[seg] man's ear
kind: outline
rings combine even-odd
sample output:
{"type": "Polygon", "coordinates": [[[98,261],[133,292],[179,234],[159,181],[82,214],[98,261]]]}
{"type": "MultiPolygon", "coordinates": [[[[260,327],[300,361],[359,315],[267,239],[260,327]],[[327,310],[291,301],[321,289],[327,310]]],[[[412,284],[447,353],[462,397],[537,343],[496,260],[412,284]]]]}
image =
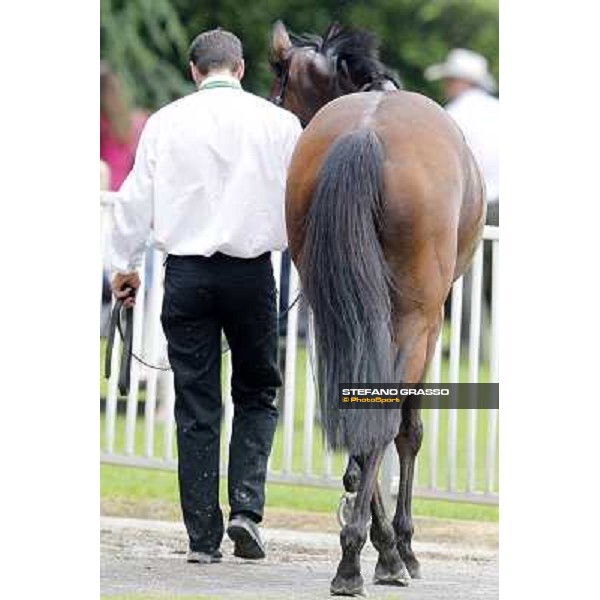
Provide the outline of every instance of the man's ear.
{"type": "Polygon", "coordinates": [[[234,70],[234,75],[237,79],[241,81],[244,75],[245,71],[245,63],[244,59],[241,59],[235,71],[234,70]]]}
{"type": "Polygon", "coordinates": [[[189,64],[191,77],[196,85],[200,85],[201,77],[196,67],[193,62],[190,61],[189,64]]]}
{"type": "Polygon", "coordinates": [[[271,45],[271,57],[276,61],[280,61],[284,59],[287,51],[292,45],[286,28],[282,21],[278,20],[274,25],[272,30],[271,45]]]}

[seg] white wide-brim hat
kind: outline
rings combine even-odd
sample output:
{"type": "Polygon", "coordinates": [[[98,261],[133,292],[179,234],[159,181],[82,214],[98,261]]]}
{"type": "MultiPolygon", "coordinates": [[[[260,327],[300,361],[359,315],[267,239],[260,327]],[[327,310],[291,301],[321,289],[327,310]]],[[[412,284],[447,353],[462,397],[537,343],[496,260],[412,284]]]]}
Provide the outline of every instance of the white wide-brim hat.
{"type": "Polygon", "coordinates": [[[467,80],[484,89],[493,93],[496,89],[496,83],[492,75],[489,73],[487,60],[481,55],[472,51],[464,49],[453,49],[449,53],[444,63],[436,64],[429,67],[425,70],[425,78],[430,81],[436,81],[441,79],[454,78],[467,80]]]}

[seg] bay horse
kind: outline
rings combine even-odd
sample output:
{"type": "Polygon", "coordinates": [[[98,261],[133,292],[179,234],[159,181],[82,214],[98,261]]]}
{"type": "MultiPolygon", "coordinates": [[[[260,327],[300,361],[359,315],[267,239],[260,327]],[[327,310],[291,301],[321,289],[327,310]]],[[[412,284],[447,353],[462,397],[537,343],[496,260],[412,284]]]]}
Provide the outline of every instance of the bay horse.
{"type": "Polygon", "coordinates": [[[319,363],[318,394],[324,431],[330,448],[347,450],[350,458],[343,480],[346,491],[357,492],[351,517],[341,530],[342,557],[331,585],[331,594],[362,595],[364,588],[359,556],[367,537],[368,520],[372,517],[370,538],[378,553],[374,582],[406,586],[409,576],[420,577],[420,566],[411,546],[413,531],[411,506],[414,464],[424,431],[418,406],[407,401],[397,409],[340,409],[339,383],[386,383],[419,384],[423,379],[440,331],[443,306],[453,283],[465,271],[482,236],[485,214],[483,179],[459,129],[439,105],[420,94],[399,90],[393,75],[379,60],[377,40],[367,32],[331,26],[325,36],[291,36],[281,22],[275,23],[272,33],[270,60],[275,73],[270,99],[297,115],[305,127],[294,152],[288,174],[285,209],[290,253],[299,273],[303,291],[313,312],[319,363]],[[391,525],[386,517],[376,476],[385,447],[394,440],[401,467],[396,511],[391,525]]]}

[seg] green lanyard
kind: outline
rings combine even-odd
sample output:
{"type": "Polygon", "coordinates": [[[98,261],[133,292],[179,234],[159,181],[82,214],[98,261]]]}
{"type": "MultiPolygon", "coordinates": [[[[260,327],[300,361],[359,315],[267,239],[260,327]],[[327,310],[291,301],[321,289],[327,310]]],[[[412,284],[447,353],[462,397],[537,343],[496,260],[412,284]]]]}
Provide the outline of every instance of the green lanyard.
{"type": "Polygon", "coordinates": [[[223,88],[242,89],[240,84],[238,82],[219,80],[214,80],[201,85],[198,90],[201,91],[218,88],[223,88]]]}

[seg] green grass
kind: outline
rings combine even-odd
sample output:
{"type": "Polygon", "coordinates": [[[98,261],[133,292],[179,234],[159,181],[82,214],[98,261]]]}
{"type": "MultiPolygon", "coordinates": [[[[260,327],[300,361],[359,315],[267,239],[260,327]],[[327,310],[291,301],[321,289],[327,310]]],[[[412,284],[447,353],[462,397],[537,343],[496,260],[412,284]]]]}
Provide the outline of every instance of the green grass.
{"type": "MultiPolygon", "coordinates": [[[[178,502],[176,478],[174,473],[102,465],[101,470],[101,492],[103,497],[112,497],[138,499],[158,499],[174,503],[178,502]]],[[[269,483],[267,493],[267,506],[321,512],[333,511],[337,506],[340,492],[336,490],[269,483]]],[[[498,507],[420,499],[414,499],[413,510],[416,515],[449,518],[485,520],[498,520],[498,507]]],[[[302,454],[304,419],[305,369],[306,353],[303,347],[299,347],[297,359],[296,398],[294,414],[294,434],[292,460],[293,472],[301,473],[303,466],[302,454]]],[[[476,474],[476,489],[482,489],[485,481],[487,410],[477,410],[476,474]]],[[[442,410],[439,414],[439,441],[437,451],[437,485],[444,490],[447,485],[447,447],[448,413],[442,410]]],[[[466,443],[467,411],[458,410],[457,452],[457,489],[464,489],[466,485],[466,443]]],[[[423,410],[425,434],[423,445],[419,455],[417,485],[421,487],[428,487],[431,462],[428,431],[431,420],[431,410],[423,410]]],[[[314,424],[312,454],[313,458],[312,471],[313,475],[322,475],[324,471],[324,447],[321,432],[318,426],[314,424]]],[[[276,431],[271,459],[271,468],[277,471],[281,470],[283,459],[283,429],[281,425],[276,431]]],[[[115,433],[115,452],[123,453],[125,444],[125,418],[118,414],[115,433]]],[[[164,425],[156,422],[154,433],[154,456],[164,455],[164,425]]],[[[139,418],[136,423],[135,440],[135,454],[142,454],[144,441],[143,420],[139,418]]],[[[332,476],[341,476],[346,465],[341,454],[333,453],[331,462],[332,476]]],[[[480,381],[486,381],[488,376],[487,367],[480,368],[480,381]]],[[[105,421],[101,418],[101,443],[103,448],[105,421]]],[[[461,364],[461,377],[466,378],[467,364],[461,364]]],[[[442,373],[447,372],[448,366],[445,359],[442,364],[442,373]]],[[[222,501],[226,501],[223,484],[222,501]]],[[[106,390],[101,383],[101,394],[106,390]]],[[[140,393],[140,403],[145,400],[140,393]]],[[[173,446],[173,457],[177,449],[173,446]]],[[[496,452],[496,472],[498,462],[496,452]]],[[[222,453],[226,450],[223,443],[222,453]]]]}
{"type": "MultiPolygon", "coordinates": [[[[129,502],[160,501],[169,503],[176,510],[179,503],[176,473],[172,472],[141,469],[108,465],[101,465],[101,497],[129,502]]],[[[293,485],[268,483],[266,493],[266,509],[273,508],[317,512],[333,513],[337,508],[341,491],[337,490],[293,485]]],[[[413,503],[413,513],[418,516],[452,519],[487,521],[497,521],[499,513],[498,507],[492,506],[414,498],[413,503]]],[[[226,506],[227,502],[225,481],[221,481],[221,503],[226,506]]]]}

